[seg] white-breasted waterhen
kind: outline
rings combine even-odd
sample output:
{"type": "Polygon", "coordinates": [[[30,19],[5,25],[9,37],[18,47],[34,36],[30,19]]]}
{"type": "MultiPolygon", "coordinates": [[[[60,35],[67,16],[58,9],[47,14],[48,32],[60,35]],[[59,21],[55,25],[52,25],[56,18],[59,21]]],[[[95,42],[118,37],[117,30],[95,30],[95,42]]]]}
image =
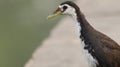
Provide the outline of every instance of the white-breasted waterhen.
{"type": "Polygon", "coordinates": [[[52,15],[48,16],[48,19],[54,17],[58,15],[67,15],[72,16],[75,21],[76,22],[80,25],[78,25],[79,27],[80,39],[83,45],[84,45],[83,49],[85,52],[86,58],[88,59],[88,63],[89,67],[120,67],[120,46],[113,40],[104,34],[94,29],[85,18],[85,17],[80,10],[78,6],[74,3],[70,1],[66,1],[66,2],[61,3],[56,10],[52,15]]]}

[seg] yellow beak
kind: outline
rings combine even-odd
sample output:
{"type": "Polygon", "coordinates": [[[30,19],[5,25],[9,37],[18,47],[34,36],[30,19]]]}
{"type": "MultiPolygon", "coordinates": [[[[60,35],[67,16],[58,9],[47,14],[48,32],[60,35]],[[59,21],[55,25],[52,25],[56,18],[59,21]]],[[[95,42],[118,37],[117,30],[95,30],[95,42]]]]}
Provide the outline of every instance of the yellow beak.
{"type": "Polygon", "coordinates": [[[51,15],[48,16],[47,19],[50,19],[55,17],[59,15],[61,15],[61,11],[60,8],[57,8],[55,12],[51,15]]]}
{"type": "Polygon", "coordinates": [[[48,16],[47,19],[50,19],[55,17],[61,14],[60,10],[59,12],[53,14],[48,16]]]}

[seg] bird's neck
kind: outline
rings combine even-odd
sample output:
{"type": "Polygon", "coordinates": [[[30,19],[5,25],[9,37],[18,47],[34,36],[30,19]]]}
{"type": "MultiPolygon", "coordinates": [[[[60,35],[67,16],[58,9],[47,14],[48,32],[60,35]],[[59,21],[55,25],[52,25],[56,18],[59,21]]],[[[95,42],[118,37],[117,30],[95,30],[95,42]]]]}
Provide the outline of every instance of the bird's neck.
{"type": "Polygon", "coordinates": [[[98,62],[93,56],[91,53],[89,53],[92,49],[93,51],[92,47],[93,46],[89,44],[89,38],[90,40],[89,35],[90,37],[92,33],[93,35],[94,30],[95,31],[93,27],[88,23],[84,16],[81,12],[77,12],[72,15],[72,16],[75,21],[77,24],[77,26],[79,34],[81,40],[81,44],[83,49],[82,49],[86,58],[88,62],[86,63],[88,63],[88,67],[94,67],[98,66],[95,64],[98,64],[98,62]]]}
{"type": "Polygon", "coordinates": [[[88,22],[85,18],[85,16],[81,13],[83,12],[77,11],[73,13],[72,16],[74,20],[77,24],[77,27],[79,31],[81,37],[85,38],[85,34],[87,34],[89,32],[94,30],[94,29],[88,22]]]}

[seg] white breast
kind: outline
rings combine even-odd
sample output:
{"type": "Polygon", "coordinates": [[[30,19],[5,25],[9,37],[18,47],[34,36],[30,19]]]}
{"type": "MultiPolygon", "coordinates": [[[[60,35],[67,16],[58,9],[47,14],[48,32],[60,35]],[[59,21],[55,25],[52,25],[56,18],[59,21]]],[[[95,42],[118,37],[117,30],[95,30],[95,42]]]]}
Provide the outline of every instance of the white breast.
{"type": "MultiPolygon", "coordinates": [[[[87,61],[88,65],[88,67],[98,67],[95,65],[99,63],[97,61],[94,57],[93,59],[93,56],[88,52],[89,51],[84,49],[85,45],[84,40],[83,42],[81,38],[81,43],[83,50],[83,52],[87,61]]],[[[77,22],[76,21],[77,25],[77,27],[76,25],[79,36],[78,34],[79,37],[81,34],[80,32],[81,28],[79,23],[77,22]]],[[[94,51],[94,50],[93,49],[93,51],[94,51]]]]}
{"type": "Polygon", "coordinates": [[[99,63],[97,61],[94,57],[93,59],[93,56],[88,52],[89,51],[84,49],[85,44],[84,41],[81,40],[81,44],[83,45],[83,51],[86,59],[88,63],[88,67],[98,67],[95,65],[99,63]]]}

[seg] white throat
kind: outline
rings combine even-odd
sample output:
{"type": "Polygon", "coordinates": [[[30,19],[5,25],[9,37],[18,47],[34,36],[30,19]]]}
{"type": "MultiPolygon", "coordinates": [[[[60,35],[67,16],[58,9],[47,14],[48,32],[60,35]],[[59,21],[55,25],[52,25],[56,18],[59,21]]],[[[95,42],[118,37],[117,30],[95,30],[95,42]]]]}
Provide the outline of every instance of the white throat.
{"type": "Polygon", "coordinates": [[[78,37],[81,35],[81,31],[80,33],[81,29],[80,22],[78,22],[77,18],[77,14],[74,12],[72,12],[71,16],[73,19],[76,25],[76,29],[78,30],[76,30],[78,37]]]}

